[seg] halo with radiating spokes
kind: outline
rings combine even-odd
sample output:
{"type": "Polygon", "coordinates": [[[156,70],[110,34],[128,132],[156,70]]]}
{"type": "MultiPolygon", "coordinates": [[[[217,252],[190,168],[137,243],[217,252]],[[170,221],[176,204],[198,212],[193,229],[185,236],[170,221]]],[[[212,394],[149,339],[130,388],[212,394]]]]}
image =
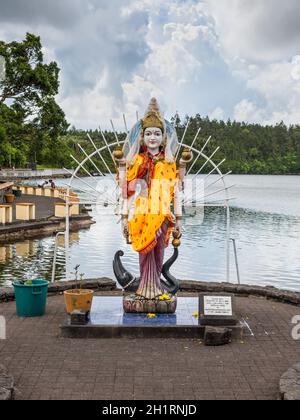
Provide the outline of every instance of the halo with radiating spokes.
{"type": "MultiPolygon", "coordinates": [[[[198,149],[196,145],[201,129],[200,127],[197,131],[190,145],[185,142],[185,138],[188,131],[190,118],[186,125],[176,153],[176,162],[179,161],[181,149],[188,149],[194,156],[188,165],[184,183],[183,206],[184,206],[183,217],[192,217],[196,215],[195,209],[209,207],[225,207],[227,216],[226,237],[226,281],[229,282],[229,267],[230,259],[229,254],[230,232],[230,201],[235,199],[229,195],[234,185],[227,186],[226,180],[231,171],[223,174],[221,168],[226,159],[218,161],[214,159],[221,147],[216,147],[211,154],[207,152],[211,136],[203,140],[202,147],[198,149]]],[[[98,144],[99,140],[95,140],[87,133],[87,138],[94,151],[88,152],[80,143],[78,146],[81,156],[77,157],[71,156],[76,165],[75,171],[65,170],[71,175],[67,187],[66,199],[67,203],[72,203],[72,197],[71,190],[78,193],[79,204],[91,205],[98,209],[114,209],[111,213],[119,216],[118,223],[120,219],[118,208],[120,194],[115,171],[110,168],[116,168],[113,152],[116,147],[124,146],[125,140],[120,140],[112,119],[111,124],[114,135],[114,141],[109,142],[100,127],[101,139],[101,144],[98,144]]],[[[68,279],[69,226],[69,213],[66,212],[66,275],[68,279]]],[[[129,133],[124,113],[123,114],[125,132],[129,133]]]]}

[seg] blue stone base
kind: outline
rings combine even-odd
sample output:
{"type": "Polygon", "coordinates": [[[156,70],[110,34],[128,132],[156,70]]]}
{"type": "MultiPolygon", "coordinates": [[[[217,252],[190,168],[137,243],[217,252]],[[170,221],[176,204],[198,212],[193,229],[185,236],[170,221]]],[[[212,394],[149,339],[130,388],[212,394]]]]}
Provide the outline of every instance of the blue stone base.
{"type": "MultiPolygon", "coordinates": [[[[169,314],[158,314],[154,317],[149,317],[144,313],[123,313],[123,296],[94,296],[89,321],[86,325],[71,325],[70,318],[61,326],[61,335],[66,338],[202,338],[204,337],[205,327],[199,325],[197,313],[198,309],[198,297],[177,297],[177,313],[169,314]]],[[[233,336],[240,337],[242,333],[242,328],[240,325],[236,327],[232,327],[233,331],[233,336]]]]}
{"type": "Polygon", "coordinates": [[[156,314],[156,317],[149,318],[146,313],[125,313],[123,309],[123,297],[113,296],[115,297],[99,297],[95,296],[93,300],[90,316],[90,325],[158,325],[162,326],[167,325],[185,325],[189,326],[198,325],[198,318],[193,316],[195,311],[198,311],[198,298],[190,297],[186,298],[182,297],[177,298],[177,309],[175,314],[156,314]]]}

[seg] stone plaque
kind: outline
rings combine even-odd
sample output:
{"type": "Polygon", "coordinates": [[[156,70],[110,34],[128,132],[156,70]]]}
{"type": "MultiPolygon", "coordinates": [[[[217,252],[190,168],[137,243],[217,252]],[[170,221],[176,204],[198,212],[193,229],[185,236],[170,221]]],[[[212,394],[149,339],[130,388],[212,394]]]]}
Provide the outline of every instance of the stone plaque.
{"type": "Polygon", "coordinates": [[[204,296],[204,315],[212,315],[219,316],[217,315],[226,316],[232,316],[232,297],[230,296],[204,296]]]}
{"type": "Polygon", "coordinates": [[[235,314],[235,306],[234,297],[232,294],[220,293],[201,293],[199,296],[199,324],[203,326],[233,326],[237,324],[238,320],[235,314]]]}

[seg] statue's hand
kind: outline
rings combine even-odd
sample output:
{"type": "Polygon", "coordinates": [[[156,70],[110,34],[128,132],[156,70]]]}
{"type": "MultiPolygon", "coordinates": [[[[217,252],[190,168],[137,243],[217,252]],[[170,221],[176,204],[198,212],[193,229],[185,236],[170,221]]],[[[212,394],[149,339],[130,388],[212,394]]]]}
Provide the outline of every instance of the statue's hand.
{"type": "Polygon", "coordinates": [[[120,159],[115,158],[116,162],[118,166],[125,166],[126,164],[126,160],[124,157],[120,159]]]}
{"type": "Polygon", "coordinates": [[[181,230],[181,221],[180,219],[176,219],[175,230],[176,231],[178,232],[178,237],[179,239],[182,235],[181,230]]]}
{"type": "Polygon", "coordinates": [[[129,236],[129,231],[128,220],[127,218],[123,218],[122,221],[122,227],[123,235],[126,240],[128,240],[129,236]]]}
{"type": "Polygon", "coordinates": [[[181,156],[179,163],[180,166],[184,166],[189,163],[193,160],[193,152],[187,147],[185,147],[181,156]]]}

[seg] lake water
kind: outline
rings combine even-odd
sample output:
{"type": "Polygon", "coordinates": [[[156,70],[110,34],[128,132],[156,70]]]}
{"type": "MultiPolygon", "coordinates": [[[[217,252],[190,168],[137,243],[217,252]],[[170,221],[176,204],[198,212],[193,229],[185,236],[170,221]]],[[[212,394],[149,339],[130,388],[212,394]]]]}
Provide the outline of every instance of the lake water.
{"type": "MultiPolygon", "coordinates": [[[[231,202],[231,237],[236,239],[241,282],[248,284],[268,285],[293,290],[300,290],[300,176],[275,176],[231,175],[227,177],[227,184],[237,184],[229,194],[237,198],[231,202]]],[[[225,238],[226,230],[226,215],[223,207],[210,207],[205,209],[203,221],[201,215],[185,218],[183,222],[183,234],[179,258],[170,271],[180,279],[223,282],[226,278],[225,238]]],[[[124,264],[129,271],[138,274],[138,257],[121,237],[121,229],[114,215],[105,208],[94,205],[92,215],[96,223],[88,229],[71,235],[71,268],[80,263],[80,272],[84,272],[86,278],[107,276],[113,278],[112,261],[115,252],[121,248],[125,253],[123,260],[124,264]]],[[[28,277],[45,277],[50,280],[54,247],[54,237],[19,242],[0,247],[0,285],[10,285],[13,279],[28,277]]],[[[63,239],[61,239],[58,255],[58,265],[56,271],[56,279],[64,278],[64,254],[63,239]]],[[[232,245],[231,247],[231,260],[230,281],[236,284],[237,280],[232,245]]],[[[170,246],[166,253],[166,259],[172,250],[170,246]]],[[[77,186],[82,185],[82,181],[76,181],[77,186]]],[[[58,184],[67,181],[57,181],[58,184]]]]}

